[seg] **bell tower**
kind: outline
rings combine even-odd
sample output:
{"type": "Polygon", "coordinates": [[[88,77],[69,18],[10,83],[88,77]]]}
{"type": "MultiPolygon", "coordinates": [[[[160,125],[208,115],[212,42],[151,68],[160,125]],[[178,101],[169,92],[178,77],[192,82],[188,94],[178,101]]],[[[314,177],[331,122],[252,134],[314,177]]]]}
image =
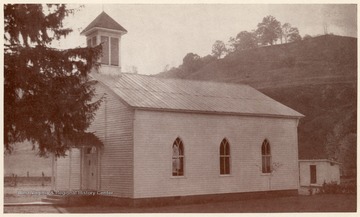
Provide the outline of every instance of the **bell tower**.
{"type": "Polygon", "coordinates": [[[102,55],[98,61],[102,64],[98,71],[102,74],[121,74],[121,54],[120,50],[121,46],[121,36],[127,33],[127,30],[103,11],[103,12],[94,19],[81,33],[81,35],[85,35],[87,42],[87,46],[94,46],[102,44],[102,55]]]}

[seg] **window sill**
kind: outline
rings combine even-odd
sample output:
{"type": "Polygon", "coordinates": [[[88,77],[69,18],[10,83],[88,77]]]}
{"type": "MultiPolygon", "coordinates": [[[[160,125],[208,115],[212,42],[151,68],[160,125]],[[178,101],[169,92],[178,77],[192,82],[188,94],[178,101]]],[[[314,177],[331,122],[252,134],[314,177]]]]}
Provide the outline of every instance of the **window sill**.
{"type": "Polygon", "coordinates": [[[111,65],[103,63],[100,63],[102,67],[103,66],[117,68],[119,68],[121,66],[111,65]]]}
{"type": "Polygon", "coordinates": [[[261,176],[271,176],[273,174],[271,173],[262,173],[261,176]]]}
{"type": "Polygon", "coordinates": [[[234,175],[228,174],[220,174],[219,177],[232,177],[234,175]]]}
{"type": "Polygon", "coordinates": [[[186,179],[186,176],[172,176],[169,178],[174,179],[186,179]]]}

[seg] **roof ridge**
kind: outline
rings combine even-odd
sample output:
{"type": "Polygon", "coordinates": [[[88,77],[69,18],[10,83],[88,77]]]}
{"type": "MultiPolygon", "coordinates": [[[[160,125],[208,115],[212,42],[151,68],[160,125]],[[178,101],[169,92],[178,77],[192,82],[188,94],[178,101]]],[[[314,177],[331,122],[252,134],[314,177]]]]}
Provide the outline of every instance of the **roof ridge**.
{"type": "Polygon", "coordinates": [[[237,86],[241,85],[242,86],[247,86],[253,88],[249,84],[239,83],[231,83],[224,81],[203,80],[190,79],[186,78],[170,77],[161,77],[157,76],[158,74],[153,75],[139,74],[125,72],[120,74],[128,75],[133,76],[131,75],[139,76],[150,77],[163,80],[167,80],[184,81],[195,82],[204,83],[208,83],[221,84],[237,86]]]}
{"type": "MultiPolygon", "coordinates": [[[[184,92],[179,93],[179,92],[160,91],[155,90],[147,90],[147,92],[160,93],[169,93],[177,95],[182,95],[195,96],[199,96],[209,98],[220,98],[237,99],[251,100],[258,101],[273,101],[273,100],[269,98],[265,99],[257,99],[246,97],[240,97],[222,96],[213,95],[195,94],[191,94],[184,92]]],[[[132,90],[139,91],[143,91],[142,89],[134,88],[130,88],[124,87],[121,89],[132,90]]]]}

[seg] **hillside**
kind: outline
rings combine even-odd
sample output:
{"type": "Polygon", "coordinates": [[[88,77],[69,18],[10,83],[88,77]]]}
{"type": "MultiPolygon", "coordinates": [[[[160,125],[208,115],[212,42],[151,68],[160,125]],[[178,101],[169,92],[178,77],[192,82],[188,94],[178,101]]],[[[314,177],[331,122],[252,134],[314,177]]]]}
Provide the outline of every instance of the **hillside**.
{"type": "Polygon", "coordinates": [[[280,102],[300,112],[306,116],[299,123],[299,159],[322,158],[330,158],[342,162],[342,168],[345,175],[353,175],[356,171],[356,138],[357,92],[357,38],[326,35],[305,40],[286,44],[262,47],[254,49],[245,50],[230,54],[222,59],[210,61],[195,70],[191,71],[182,65],[178,68],[174,68],[169,71],[161,73],[157,76],[166,77],[177,77],[187,79],[195,79],[248,84],[280,102]]]}

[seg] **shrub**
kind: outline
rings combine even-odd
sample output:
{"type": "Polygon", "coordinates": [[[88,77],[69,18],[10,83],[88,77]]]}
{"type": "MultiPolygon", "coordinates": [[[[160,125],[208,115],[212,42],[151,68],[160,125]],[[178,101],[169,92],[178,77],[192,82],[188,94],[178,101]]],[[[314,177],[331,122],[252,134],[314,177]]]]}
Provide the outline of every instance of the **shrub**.
{"type": "Polygon", "coordinates": [[[312,189],[311,187],[308,189],[309,195],[313,195],[314,193],[313,187],[312,189]]]}
{"type": "Polygon", "coordinates": [[[357,187],[356,182],[351,182],[343,184],[339,185],[341,186],[341,192],[344,193],[356,193],[357,189],[357,187]]]}
{"type": "Polygon", "coordinates": [[[342,192],[340,190],[340,185],[335,182],[332,182],[328,183],[324,182],[320,191],[321,193],[328,194],[333,194],[342,192]]]}
{"type": "Polygon", "coordinates": [[[347,193],[356,193],[357,188],[355,182],[353,182],[342,184],[337,184],[336,182],[332,182],[328,183],[324,182],[322,188],[320,189],[320,193],[327,194],[347,193]]]}

